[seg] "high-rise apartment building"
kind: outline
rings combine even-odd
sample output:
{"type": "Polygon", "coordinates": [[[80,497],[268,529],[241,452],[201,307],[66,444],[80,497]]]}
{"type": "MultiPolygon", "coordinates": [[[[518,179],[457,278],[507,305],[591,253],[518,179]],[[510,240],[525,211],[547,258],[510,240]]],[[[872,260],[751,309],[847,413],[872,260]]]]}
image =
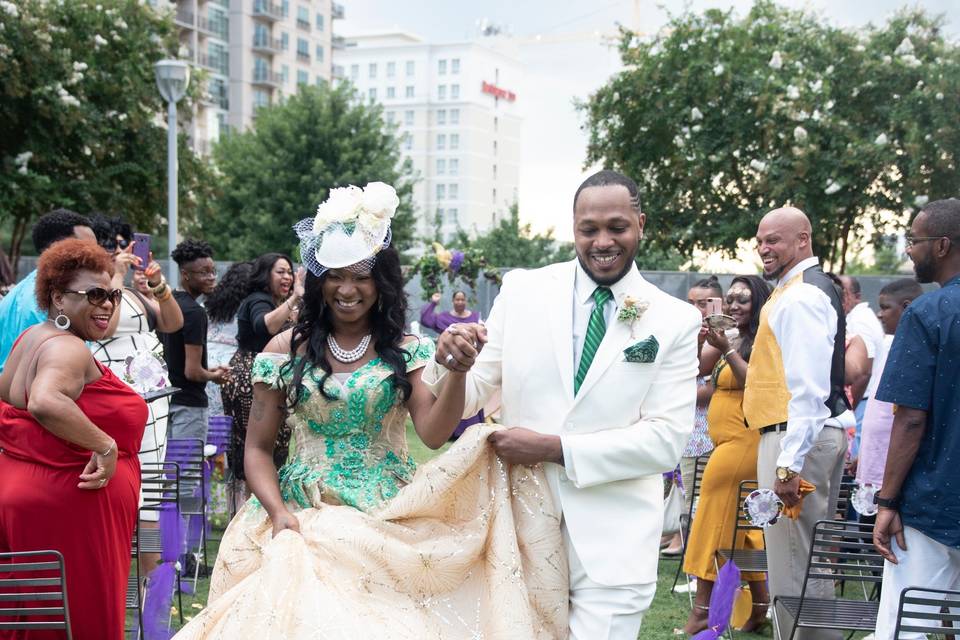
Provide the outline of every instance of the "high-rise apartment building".
{"type": "Polygon", "coordinates": [[[420,232],[432,233],[438,221],[443,235],[448,237],[460,229],[481,233],[500,219],[517,199],[519,180],[521,121],[518,93],[522,72],[519,61],[480,42],[429,44],[412,35],[401,32],[345,38],[345,47],[335,50],[333,76],[353,84],[361,99],[383,104],[385,123],[396,127],[402,150],[420,176],[414,190],[420,232]]]}
{"type": "Polygon", "coordinates": [[[274,103],[295,92],[298,85],[330,82],[332,49],[340,43],[332,33],[332,20],[344,17],[343,5],[328,0],[177,0],[174,19],[179,31],[181,57],[208,73],[203,98],[196,106],[190,133],[194,148],[201,153],[208,153],[211,143],[229,128],[242,130],[254,124],[256,108],[274,103]]]}

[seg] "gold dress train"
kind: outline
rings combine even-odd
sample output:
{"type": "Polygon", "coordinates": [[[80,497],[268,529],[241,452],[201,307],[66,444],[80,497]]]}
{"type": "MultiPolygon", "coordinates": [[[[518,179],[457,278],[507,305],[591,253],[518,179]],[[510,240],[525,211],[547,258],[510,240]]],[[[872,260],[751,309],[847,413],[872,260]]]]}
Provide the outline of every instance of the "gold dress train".
{"type": "MultiPolygon", "coordinates": [[[[391,370],[376,358],[340,382],[332,377],[324,384],[333,401],[324,397],[319,387],[322,371],[305,374],[303,398],[287,420],[292,432],[289,458],[278,474],[284,502],[299,519],[301,534],[285,530],[273,539],[270,520],[254,497],[241,509],[225,531],[212,576],[208,605],[176,635],[176,639],[268,640],[273,639],[425,640],[492,639],[551,639],[567,637],[568,577],[558,517],[541,469],[502,464],[485,440],[496,426],[479,424],[466,432],[448,451],[416,470],[405,441],[407,411],[390,384],[391,370]]],[[[292,376],[283,368],[288,356],[266,353],[257,356],[251,379],[283,390],[292,376]]],[[[405,347],[409,372],[423,366],[434,354],[433,344],[425,340],[405,347]]]]}
{"type": "MultiPolygon", "coordinates": [[[[747,429],[742,409],[743,389],[725,360],[721,358],[714,373],[715,391],[711,398],[707,418],[709,435],[716,445],[703,475],[699,500],[685,554],[684,572],[715,582],[717,575],[714,559],[718,548],[729,548],[733,538],[734,516],[738,507],[739,483],[744,480],[756,480],[759,439],[759,432],[747,429]]],[[[751,530],[739,533],[735,548],[764,549],[763,538],[761,531],[751,530]]],[[[741,578],[746,581],[763,580],[766,576],[762,573],[744,573],[741,578]]]]}

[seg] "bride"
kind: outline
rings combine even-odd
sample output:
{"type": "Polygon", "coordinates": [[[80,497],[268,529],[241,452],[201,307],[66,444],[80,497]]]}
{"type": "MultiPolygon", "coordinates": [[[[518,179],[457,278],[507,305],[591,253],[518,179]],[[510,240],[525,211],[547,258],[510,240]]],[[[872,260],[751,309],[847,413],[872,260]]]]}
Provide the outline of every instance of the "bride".
{"type": "MultiPolygon", "coordinates": [[[[447,441],[463,411],[463,384],[449,384],[436,400],[420,379],[422,368],[436,353],[432,341],[403,334],[407,308],[398,254],[390,245],[390,221],[399,202],[393,189],[382,183],[333,190],[315,216],[296,225],[307,273],[303,305],[297,325],[275,337],[256,359],[252,372],[254,392],[246,443],[245,467],[253,495],[225,531],[212,577],[208,606],[179,632],[176,639],[369,639],[566,638],[568,582],[558,518],[540,468],[506,467],[485,442],[494,425],[477,425],[443,454],[418,470],[408,452],[405,435],[408,415],[422,441],[435,449],[447,441]],[[292,431],[289,457],[278,473],[271,458],[277,431],[284,419],[292,431]]],[[[465,344],[466,355],[476,357],[476,350],[465,344]]]]}

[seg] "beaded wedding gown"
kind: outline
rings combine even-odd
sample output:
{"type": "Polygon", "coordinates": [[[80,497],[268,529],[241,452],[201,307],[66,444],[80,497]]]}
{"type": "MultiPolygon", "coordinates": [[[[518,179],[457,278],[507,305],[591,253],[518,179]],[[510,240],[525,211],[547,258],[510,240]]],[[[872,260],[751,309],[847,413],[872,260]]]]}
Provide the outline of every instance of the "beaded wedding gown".
{"type": "MultiPolygon", "coordinates": [[[[254,497],[240,510],[224,534],[213,573],[208,604],[175,639],[253,639],[446,640],[496,638],[550,639],[567,637],[568,576],[559,523],[541,468],[503,465],[485,441],[494,425],[476,425],[441,455],[418,469],[408,454],[405,425],[408,413],[391,386],[391,370],[376,358],[353,373],[326,381],[326,390],[336,398],[328,401],[318,389],[322,371],[304,376],[305,395],[288,419],[292,432],[289,460],[279,472],[282,497],[300,522],[301,534],[285,530],[273,538],[270,521],[254,497]]],[[[291,377],[280,369],[289,357],[265,352],[256,358],[252,379],[282,390],[291,377]]],[[[409,372],[423,366],[434,355],[434,344],[425,340],[406,345],[409,372]]]]}

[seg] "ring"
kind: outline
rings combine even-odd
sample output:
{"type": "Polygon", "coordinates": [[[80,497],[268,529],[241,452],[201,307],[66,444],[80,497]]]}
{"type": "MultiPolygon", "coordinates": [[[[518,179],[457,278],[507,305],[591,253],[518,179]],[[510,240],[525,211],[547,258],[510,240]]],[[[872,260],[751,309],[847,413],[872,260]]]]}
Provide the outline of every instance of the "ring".
{"type": "Polygon", "coordinates": [[[101,479],[99,482],[99,487],[103,487],[106,483],[106,479],[101,479]]]}
{"type": "Polygon", "coordinates": [[[454,356],[451,354],[447,354],[446,358],[445,359],[445,364],[450,365],[454,360],[454,356]]]}

